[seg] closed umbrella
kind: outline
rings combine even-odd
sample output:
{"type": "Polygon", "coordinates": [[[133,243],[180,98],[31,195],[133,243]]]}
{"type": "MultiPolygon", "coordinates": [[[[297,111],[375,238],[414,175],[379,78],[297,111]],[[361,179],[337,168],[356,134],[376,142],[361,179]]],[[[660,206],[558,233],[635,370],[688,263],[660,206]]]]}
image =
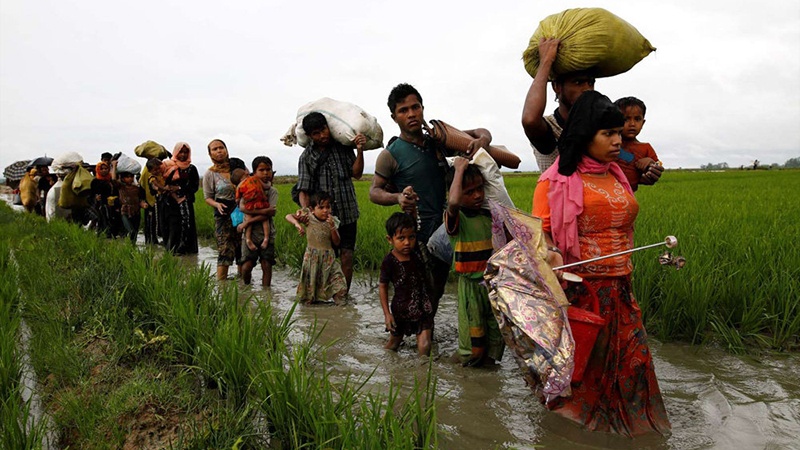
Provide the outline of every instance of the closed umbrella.
{"type": "Polygon", "coordinates": [[[21,180],[24,175],[27,171],[28,164],[30,163],[30,160],[21,160],[13,163],[5,168],[3,173],[4,177],[8,180],[14,181],[21,180]]]}
{"type": "Polygon", "coordinates": [[[571,395],[571,383],[575,361],[575,344],[567,317],[567,307],[569,303],[556,277],[545,260],[547,249],[540,220],[520,211],[490,201],[493,220],[493,245],[498,251],[489,259],[484,277],[489,291],[489,299],[504,339],[522,372],[523,377],[536,395],[540,395],[548,401],[560,396],[571,395]],[[509,232],[512,239],[508,241],[505,231],[509,232]]]}

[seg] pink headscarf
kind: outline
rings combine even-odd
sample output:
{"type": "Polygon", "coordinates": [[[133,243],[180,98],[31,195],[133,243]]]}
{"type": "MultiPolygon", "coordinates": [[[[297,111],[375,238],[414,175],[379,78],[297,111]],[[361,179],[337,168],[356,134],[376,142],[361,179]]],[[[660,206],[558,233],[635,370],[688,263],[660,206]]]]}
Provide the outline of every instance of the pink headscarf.
{"type": "Polygon", "coordinates": [[[191,161],[191,148],[187,142],[177,142],[173,150],[172,158],[163,161],[164,167],[164,172],[163,177],[167,180],[171,180],[174,175],[179,169],[183,170],[189,168],[191,161]],[[188,153],[188,157],[185,161],[181,161],[177,158],[178,154],[186,146],[188,153]]]}
{"type": "Polygon", "coordinates": [[[191,148],[189,144],[185,142],[177,142],[173,150],[173,153],[171,159],[179,169],[185,170],[190,166],[191,162],[191,148]],[[183,147],[186,147],[188,153],[188,157],[185,161],[181,161],[177,159],[178,154],[183,147]]]}
{"type": "Polygon", "coordinates": [[[615,162],[607,163],[601,163],[588,156],[584,156],[578,164],[577,169],[572,175],[568,176],[561,175],[558,171],[560,155],[551,167],[542,174],[538,181],[549,180],[548,200],[550,208],[550,217],[552,236],[555,245],[564,252],[564,262],[567,264],[581,260],[578,236],[578,227],[577,218],[583,212],[584,202],[584,188],[580,173],[602,174],[607,172],[611,173],[627,192],[633,196],[633,192],[627,179],[622,170],[615,162]]]}

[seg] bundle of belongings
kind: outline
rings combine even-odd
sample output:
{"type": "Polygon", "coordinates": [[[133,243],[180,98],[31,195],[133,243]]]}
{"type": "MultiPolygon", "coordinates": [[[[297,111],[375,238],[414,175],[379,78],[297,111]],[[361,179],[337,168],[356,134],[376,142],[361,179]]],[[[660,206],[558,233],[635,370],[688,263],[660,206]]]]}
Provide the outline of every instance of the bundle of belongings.
{"type": "MultiPolygon", "coordinates": [[[[491,200],[507,207],[514,208],[514,204],[510,197],[504,184],[504,180],[498,164],[485,149],[481,148],[471,156],[471,164],[478,166],[484,179],[484,185],[485,195],[484,206],[488,206],[491,200]]],[[[430,138],[442,145],[451,153],[458,155],[467,153],[469,144],[475,139],[465,132],[448,124],[443,121],[434,119],[430,121],[430,125],[424,124],[426,132],[430,138]]],[[[432,255],[443,261],[449,262],[453,259],[452,246],[443,223],[431,236],[427,244],[428,250],[432,255]]],[[[510,152],[505,146],[499,145],[493,146],[488,146],[496,152],[510,152]]],[[[452,166],[455,156],[446,158],[448,164],[452,166]]]]}
{"type": "Polygon", "coordinates": [[[67,152],[54,159],[51,167],[54,173],[61,175],[66,174],[62,184],[58,201],[58,206],[65,209],[80,208],[85,208],[89,206],[88,199],[91,189],[91,183],[94,177],[84,166],[83,160],[82,156],[75,152],[67,152]]]}
{"type": "Polygon", "coordinates": [[[656,50],[650,43],[635,27],[607,10],[600,8],[574,8],[549,16],[540,22],[523,54],[523,59],[526,70],[534,78],[540,62],[538,45],[541,38],[555,38],[561,41],[555,61],[550,74],[551,80],[562,74],[579,71],[591,71],[595,77],[609,77],[626,72],[652,52],[656,50]]]}
{"type": "Polygon", "coordinates": [[[350,147],[354,146],[353,140],[358,133],[363,134],[367,140],[364,150],[383,148],[383,131],[376,118],[368,113],[358,106],[347,102],[339,101],[329,98],[321,98],[321,99],[308,103],[299,108],[295,121],[281,140],[285,145],[290,146],[297,144],[305,148],[311,144],[311,140],[306,134],[302,126],[303,117],[312,112],[318,112],[325,116],[331,133],[331,137],[341,144],[350,147]]]}

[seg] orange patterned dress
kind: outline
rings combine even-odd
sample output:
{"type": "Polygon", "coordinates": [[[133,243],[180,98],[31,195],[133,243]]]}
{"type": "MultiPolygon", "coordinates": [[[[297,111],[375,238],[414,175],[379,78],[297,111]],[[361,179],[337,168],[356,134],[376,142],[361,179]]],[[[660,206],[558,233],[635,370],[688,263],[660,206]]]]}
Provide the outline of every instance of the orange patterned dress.
{"type": "MultiPolygon", "coordinates": [[[[656,377],[640,310],[632,292],[630,277],[632,270],[630,254],[576,267],[570,270],[584,278],[584,283],[571,285],[564,291],[573,305],[591,310],[594,302],[599,301],[600,314],[608,321],[599,334],[581,383],[573,384],[573,396],[559,397],[547,403],[547,408],[594,431],[614,432],[629,436],[635,436],[654,431],[663,434],[669,431],[670,425],[656,377]]],[[[633,225],[638,212],[638,203],[611,174],[580,174],[583,183],[584,205],[582,213],[578,217],[578,237],[582,260],[633,248],[633,225]]],[[[545,180],[538,184],[534,196],[533,215],[542,218],[544,231],[551,234],[550,211],[547,194],[551,183],[545,180]]]]}

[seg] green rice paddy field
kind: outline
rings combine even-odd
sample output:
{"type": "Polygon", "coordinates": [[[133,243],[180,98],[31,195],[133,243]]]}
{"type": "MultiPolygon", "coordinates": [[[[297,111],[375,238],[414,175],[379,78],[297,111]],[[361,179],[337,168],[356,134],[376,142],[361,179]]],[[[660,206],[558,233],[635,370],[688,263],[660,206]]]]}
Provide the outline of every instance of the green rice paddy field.
{"type": "MultiPolygon", "coordinates": [[[[635,253],[634,287],[650,333],[664,340],[680,340],[695,343],[716,342],[737,352],[753,346],[781,350],[796,349],[800,344],[800,208],[800,171],[789,170],[716,172],[668,171],[656,186],[643,186],[637,193],[640,209],[635,234],[636,246],[660,242],[668,235],[675,235],[680,241],[675,253],[684,256],[689,263],[680,271],[660,266],[656,259],[664,247],[635,253]]],[[[356,258],[356,271],[376,270],[389,248],[385,238],[384,221],[397,208],[373,205],[368,198],[369,180],[355,182],[361,212],[356,258]]],[[[276,241],[280,261],[298,268],[306,243],[282,217],[296,209],[289,196],[291,183],[275,184],[280,193],[277,221],[278,235],[276,241]]],[[[537,174],[507,174],[504,179],[510,195],[520,209],[529,212],[537,174]]],[[[211,209],[201,202],[196,202],[199,233],[213,237],[211,209]]]]}

